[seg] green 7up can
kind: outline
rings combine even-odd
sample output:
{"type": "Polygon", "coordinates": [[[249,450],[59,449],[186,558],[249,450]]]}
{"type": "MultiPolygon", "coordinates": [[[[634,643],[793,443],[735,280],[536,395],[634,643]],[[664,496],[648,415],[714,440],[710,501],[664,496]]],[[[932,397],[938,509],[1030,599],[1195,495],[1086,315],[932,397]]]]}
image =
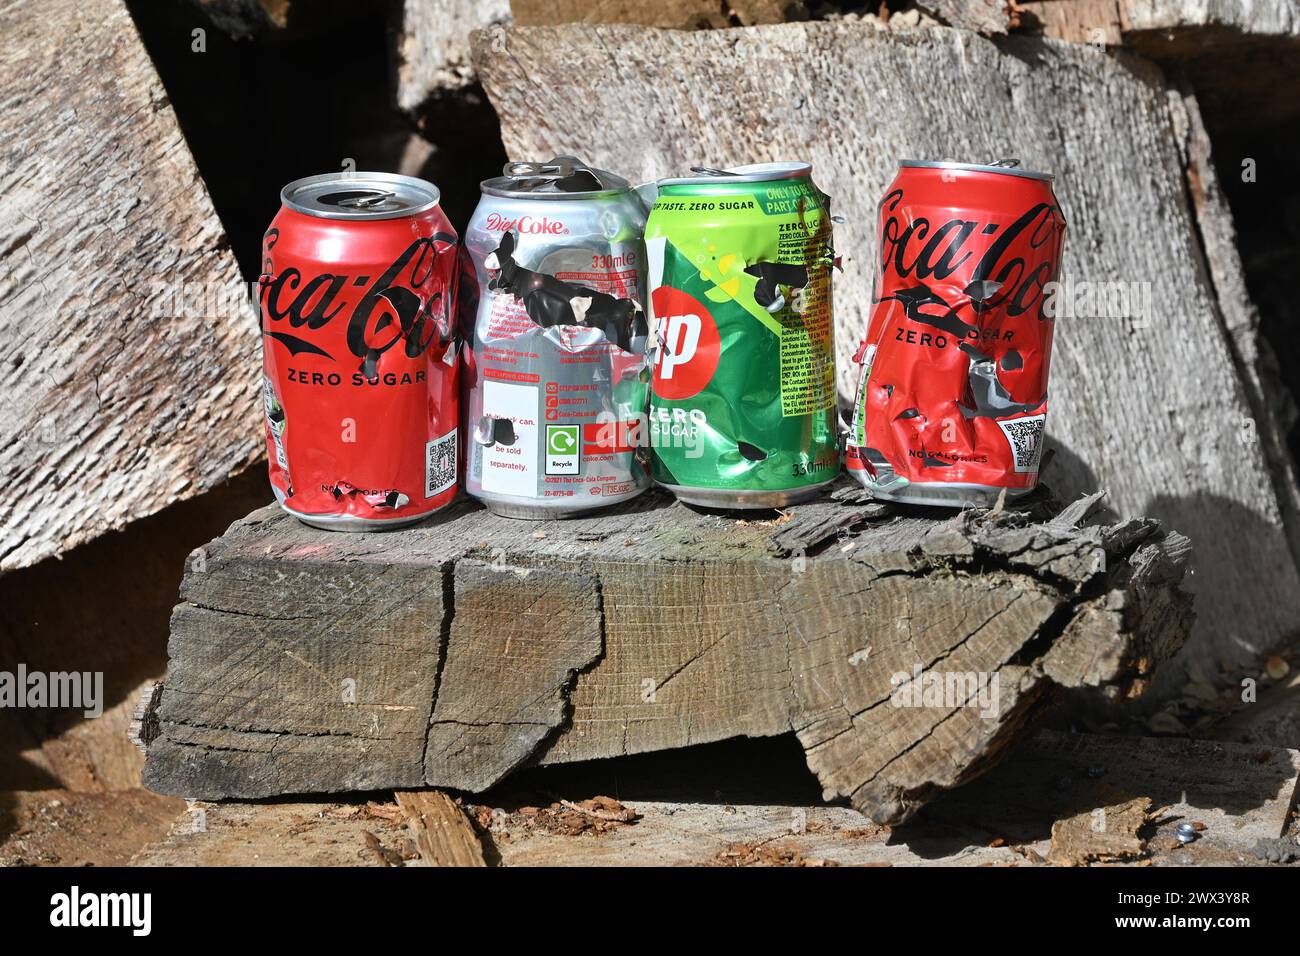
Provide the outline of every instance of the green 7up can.
{"type": "Polygon", "coordinates": [[[725,170],[698,169],[699,176],[662,180],[646,226],[653,373],[649,428],[654,479],[686,503],[715,508],[776,508],[811,497],[839,474],[840,456],[836,410],[831,285],[833,257],[828,199],[812,182],[810,164],[774,163],[741,166],[725,170]]]}

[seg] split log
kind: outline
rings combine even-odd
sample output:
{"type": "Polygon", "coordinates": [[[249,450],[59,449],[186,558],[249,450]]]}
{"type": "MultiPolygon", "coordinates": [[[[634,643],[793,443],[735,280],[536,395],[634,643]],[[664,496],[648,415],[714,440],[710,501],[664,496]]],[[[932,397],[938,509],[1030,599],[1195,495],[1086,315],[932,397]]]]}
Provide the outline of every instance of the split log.
{"type": "Polygon", "coordinates": [[[0,425],[0,476],[6,492],[0,506],[0,572],[33,564],[226,481],[261,455],[258,409],[258,327],[244,307],[248,294],[161,84],[123,4],[115,0],[8,3],[0,14],[0,87],[5,91],[0,120],[0,164],[17,174],[4,177],[0,190],[0,335],[5,341],[6,414],[0,425]]]}
{"type": "Polygon", "coordinates": [[[1117,514],[1153,514],[1197,542],[1198,626],[1185,654],[1208,673],[1252,658],[1287,639],[1300,608],[1300,580],[1274,483],[1262,443],[1243,440],[1253,426],[1262,435],[1279,431],[1269,408],[1252,406],[1224,326],[1225,306],[1205,266],[1201,235],[1223,235],[1218,223],[1195,218],[1228,216],[1223,204],[1189,205],[1183,102],[1154,65],[1132,55],[1110,56],[1098,47],[1014,36],[994,42],[941,26],[891,32],[848,20],[690,33],[605,26],[497,29],[476,35],[477,72],[502,119],[503,139],[512,157],[546,156],[581,142],[592,161],[641,181],[706,165],[804,158],[814,163],[814,176],[843,218],[834,238],[846,264],[835,288],[837,356],[841,397],[850,395],[857,369],[850,361],[868,315],[878,199],[895,174],[898,159],[913,157],[986,161],[1012,153],[1029,167],[1053,170],[1069,229],[1062,276],[1075,290],[1117,288],[1134,297],[1112,317],[1061,319],[1055,332],[1049,448],[1057,449],[1050,480],[1067,496],[1106,486],[1117,514]],[[618,109],[592,109],[592,103],[618,103],[618,109]]]}
{"type": "Polygon", "coordinates": [[[385,535],[321,534],[270,508],[255,512],[205,548],[188,570],[173,619],[168,676],[151,724],[144,780],[154,790],[205,799],[428,786],[481,792],[525,764],[564,763],[674,748],[733,737],[796,733],[828,798],[846,797],[879,822],[901,821],[930,797],[981,772],[1056,687],[1099,687],[1118,699],[1140,693],[1156,664],[1174,652],[1191,624],[1190,598],[1179,589],[1187,554],[1187,540],[1144,518],[1108,527],[1074,527],[1084,508],[1054,523],[1030,510],[937,519],[919,512],[831,499],[800,506],[773,520],[742,520],[694,511],[655,491],[606,515],[525,525],[462,502],[422,526],[385,535]],[[916,699],[899,689],[915,679],[916,699]]]}
{"type": "Polygon", "coordinates": [[[493,24],[511,22],[510,0],[404,0],[397,49],[397,102],[400,109],[419,115],[447,97],[463,95],[476,81],[470,58],[470,33],[475,29],[493,24]]]}
{"type": "Polygon", "coordinates": [[[947,25],[979,33],[987,36],[1007,33],[1012,23],[1012,9],[1014,4],[1006,0],[917,0],[917,7],[947,25]]]}
{"type": "Polygon", "coordinates": [[[1022,28],[1067,41],[1127,47],[1155,60],[1170,71],[1185,74],[1196,89],[1203,110],[1212,116],[1220,129],[1264,129],[1300,119],[1300,99],[1293,94],[1300,77],[1300,7],[1292,0],[1245,2],[1238,0],[1203,0],[1192,4],[1182,0],[1030,0],[1019,4],[1022,28]]]}
{"type": "Polygon", "coordinates": [[[1094,28],[1101,27],[1107,33],[1164,35],[1164,42],[1206,46],[1231,42],[1240,37],[1300,37],[1300,9],[1293,0],[1277,2],[1242,2],[1238,0],[1203,0],[1193,3],[1182,0],[1020,0],[1017,5],[1028,27],[1039,26],[1048,36],[1078,42],[1095,42],[1094,28]]]}

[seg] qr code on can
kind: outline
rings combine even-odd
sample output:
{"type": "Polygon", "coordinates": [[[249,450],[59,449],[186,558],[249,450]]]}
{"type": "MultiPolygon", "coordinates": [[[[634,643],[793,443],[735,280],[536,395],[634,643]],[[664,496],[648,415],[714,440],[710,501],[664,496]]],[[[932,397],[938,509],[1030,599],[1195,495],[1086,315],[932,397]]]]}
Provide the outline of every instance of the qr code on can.
{"type": "Polygon", "coordinates": [[[1014,456],[1014,472],[1019,473],[1035,473],[1039,470],[1044,444],[1045,414],[1009,420],[1002,420],[997,422],[1007,439],[1014,456]]]}
{"type": "Polygon", "coordinates": [[[458,429],[453,429],[444,435],[426,443],[425,456],[426,465],[425,498],[435,497],[455,485],[457,476],[457,443],[458,429]]]}

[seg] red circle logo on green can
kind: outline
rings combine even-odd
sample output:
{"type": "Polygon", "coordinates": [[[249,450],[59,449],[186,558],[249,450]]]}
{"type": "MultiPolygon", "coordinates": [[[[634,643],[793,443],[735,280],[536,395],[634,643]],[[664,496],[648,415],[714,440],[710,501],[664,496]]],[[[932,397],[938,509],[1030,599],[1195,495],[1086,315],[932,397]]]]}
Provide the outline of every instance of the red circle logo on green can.
{"type": "Polygon", "coordinates": [[[691,295],[666,285],[652,291],[652,301],[656,322],[655,332],[660,346],[656,353],[652,390],[659,397],[670,400],[687,399],[699,393],[711,380],[717,368],[720,354],[720,338],[716,324],[708,310],[691,295]]]}

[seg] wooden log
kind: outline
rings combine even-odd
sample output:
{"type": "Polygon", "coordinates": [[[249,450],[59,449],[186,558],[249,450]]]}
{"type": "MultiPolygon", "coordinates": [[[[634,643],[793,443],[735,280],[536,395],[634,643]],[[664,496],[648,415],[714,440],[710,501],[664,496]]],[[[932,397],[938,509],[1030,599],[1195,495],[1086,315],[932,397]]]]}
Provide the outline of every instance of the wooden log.
{"type": "Polygon", "coordinates": [[[1182,0],[1020,0],[1017,5],[1027,29],[1038,28],[1048,36],[1075,42],[1095,42],[1118,43],[1122,34],[1126,41],[1148,38],[1154,42],[1202,47],[1235,42],[1241,38],[1300,37],[1300,11],[1292,0],[1277,2],[1242,2],[1238,0],[1202,0],[1193,4],[1182,0]]]}
{"type": "Polygon", "coordinates": [[[507,23],[511,20],[510,0],[404,0],[397,39],[397,102],[400,109],[419,115],[445,97],[463,95],[476,81],[470,58],[470,34],[472,30],[495,23],[507,23]]]}
{"type": "Polygon", "coordinates": [[[8,3],[0,14],[0,82],[6,97],[0,117],[0,163],[14,172],[0,184],[0,332],[6,343],[7,412],[0,424],[0,474],[6,491],[0,509],[0,572],[31,565],[219,484],[260,457],[258,331],[245,306],[247,291],[158,78],[123,3],[113,0],[8,3]]]}
{"type": "Polygon", "coordinates": [[[829,498],[764,521],[696,512],[654,491],[614,511],[567,522],[519,523],[463,502],[417,528],[384,535],[321,534],[270,508],[255,512],[208,546],[187,572],[173,619],[168,677],[149,724],[145,780],[152,789],[204,799],[427,786],[481,792],[524,763],[564,763],[681,747],[738,736],[797,734],[828,798],[845,797],[880,822],[903,820],[930,797],[969,778],[991,762],[1054,687],[1101,687],[1118,698],[1140,693],[1156,664],[1177,649],[1191,622],[1190,601],[1179,588],[1187,555],[1187,540],[1149,520],[1078,529],[1079,508],[1054,525],[1032,510],[946,518],[829,498]]]}
{"type": "Polygon", "coordinates": [[[1150,514],[1185,532],[1197,543],[1198,626],[1185,654],[1208,672],[1252,658],[1285,640],[1300,609],[1300,578],[1263,444],[1242,442],[1247,422],[1256,421],[1260,435],[1278,430],[1268,407],[1253,408],[1224,328],[1225,302],[1206,271],[1200,235],[1222,232],[1195,215],[1226,217],[1223,205],[1190,206],[1182,102],[1155,66],[1131,55],[1110,56],[1098,47],[1014,36],[994,43],[967,32],[935,27],[890,32],[850,21],[777,25],[738,31],[657,31],[611,26],[495,29],[477,35],[478,73],[501,118],[504,142],[512,157],[547,156],[581,142],[592,160],[641,182],[702,165],[806,158],[842,217],[834,240],[846,263],[835,289],[838,374],[842,399],[850,394],[857,371],[850,358],[863,333],[869,309],[878,199],[895,174],[898,159],[914,157],[986,161],[1012,152],[1029,167],[1054,170],[1069,230],[1062,275],[1074,284],[1120,284],[1136,297],[1122,315],[1059,320],[1052,368],[1051,480],[1066,497],[1105,486],[1116,514],[1150,514]],[[617,102],[617,111],[592,110],[593,102],[617,102]]]}
{"type": "Polygon", "coordinates": [[[947,25],[979,33],[987,36],[1005,34],[1013,23],[1013,4],[1005,0],[918,0],[917,7],[947,25]]]}
{"type": "Polygon", "coordinates": [[[1300,8],[1291,0],[1272,2],[1241,2],[1237,0],[1202,0],[1193,4],[1181,0],[1031,0],[1018,4],[1022,29],[1067,41],[1127,47],[1153,59],[1173,74],[1184,75],[1195,88],[1203,108],[1218,130],[1266,130],[1300,118],[1300,99],[1293,94],[1300,77],[1300,8]]]}
{"type": "Polygon", "coordinates": [[[395,800],[405,816],[421,858],[427,865],[443,867],[485,867],[483,848],[468,818],[453,798],[439,791],[396,792],[395,800]]]}

